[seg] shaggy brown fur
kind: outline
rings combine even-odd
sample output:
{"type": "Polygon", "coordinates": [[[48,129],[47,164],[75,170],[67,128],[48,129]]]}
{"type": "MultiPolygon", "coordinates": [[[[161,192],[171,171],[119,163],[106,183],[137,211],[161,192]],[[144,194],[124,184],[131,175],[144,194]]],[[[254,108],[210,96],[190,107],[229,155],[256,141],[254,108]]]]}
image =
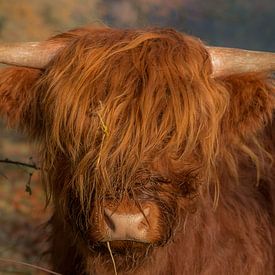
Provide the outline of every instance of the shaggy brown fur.
{"type": "Polygon", "coordinates": [[[5,68],[0,71],[0,115],[5,117],[11,126],[17,125],[39,144],[43,163],[43,180],[47,189],[48,196],[53,202],[55,210],[52,220],[52,257],[55,270],[65,274],[113,274],[112,263],[106,247],[94,236],[101,233],[97,219],[107,201],[119,202],[126,198],[130,201],[154,203],[160,210],[158,240],[148,246],[137,247],[129,242],[124,248],[113,251],[119,274],[275,274],[274,223],[275,203],[274,170],[273,159],[275,151],[272,124],[272,115],[274,107],[274,85],[267,75],[251,74],[215,79],[211,78],[211,66],[208,54],[203,44],[195,38],[167,29],[127,30],[82,28],[51,38],[52,43],[64,42],[67,46],[60,51],[44,71],[24,68],[5,68]]]}

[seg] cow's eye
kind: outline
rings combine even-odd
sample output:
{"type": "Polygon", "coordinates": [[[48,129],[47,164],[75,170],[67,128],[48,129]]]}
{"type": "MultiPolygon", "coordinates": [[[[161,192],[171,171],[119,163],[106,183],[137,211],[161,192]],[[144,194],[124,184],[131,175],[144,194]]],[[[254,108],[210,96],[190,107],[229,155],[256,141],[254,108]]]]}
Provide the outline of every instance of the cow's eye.
{"type": "Polygon", "coordinates": [[[151,182],[155,184],[166,184],[171,183],[171,180],[167,178],[160,176],[151,176],[150,179],[151,182]]]}
{"type": "Polygon", "coordinates": [[[181,193],[184,196],[191,198],[197,195],[198,194],[198,190],[201,183],[196,176],[192,177],[186,177],[185,179],[178,183],[178,186],[181,193]]]}

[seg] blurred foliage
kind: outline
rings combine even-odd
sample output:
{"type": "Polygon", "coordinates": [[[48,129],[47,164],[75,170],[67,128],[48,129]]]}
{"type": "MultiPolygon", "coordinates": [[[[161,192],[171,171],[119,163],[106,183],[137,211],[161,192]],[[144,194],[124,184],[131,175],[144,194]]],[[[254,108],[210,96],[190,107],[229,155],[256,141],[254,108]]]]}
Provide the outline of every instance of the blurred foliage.
{"type": "Polygon", "coordinates": [[[4,41],[18,41],[39,40],[44,39],[55,33],[64,31],[71,28],[81,25],[88,24],[95,21],[97,19],[95,10],[98,0],[60,0],[56,1],[40,0],[13,0],[9,1],[5,0],[0,0],[0,39],[4,41]]]}
{"type": "Polygon", "coordinates": [[[151,26],[172,27],[199,37],[210,44],[216,45],[254,49],[270,50],[275,51],[275,26],[274,22],[275,14],[275,0],[269,0],[155,0],[60,0],[56,1],[40,0],[0,0],[0,41],[16,41],[39,40],[44,39],[53,34],[82,25],[87,25],[99,21],[114,27],[140,27],[151,26]]]}

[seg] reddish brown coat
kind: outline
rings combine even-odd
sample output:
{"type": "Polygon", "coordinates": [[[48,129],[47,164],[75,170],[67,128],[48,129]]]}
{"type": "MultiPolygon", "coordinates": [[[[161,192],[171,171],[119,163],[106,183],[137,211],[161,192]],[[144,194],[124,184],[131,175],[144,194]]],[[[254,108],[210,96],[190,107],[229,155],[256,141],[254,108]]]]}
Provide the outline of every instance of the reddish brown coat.
{"type": "Polygon", "coordinates": [[[275,151],[272,118],[274,107],[274,86],[269,76],[260,74],[240,75],[216,79],[211,78],[211,66],[208,54],[203,44],[197,39],[169,30],[156,29],[146,30],[81,29],[53,37],[52,41],[64,41],[68,44],[43,71],[32,69],[11,67],[0,69],[0,115],[7,118],[9,124],[18,127],[39,143],[44,171],[42,177],[55,208],[54,214],[50,224],[52,228],[52,259],[55,270],[64,274],[113,274],[113,267],[107,248],[97,242],[102,233],[98,219],[105,201],[130,197],[135,193],[137,202],[144,197],[157,206],[161,214],[157,218],[159,229],[153,237],[159,240],[154,247],[137,249],[129,244],[124,253],[113,253],[119,274],[275,274],[274,223],[275,206],[274,165],[272,161],[275,151]]]}

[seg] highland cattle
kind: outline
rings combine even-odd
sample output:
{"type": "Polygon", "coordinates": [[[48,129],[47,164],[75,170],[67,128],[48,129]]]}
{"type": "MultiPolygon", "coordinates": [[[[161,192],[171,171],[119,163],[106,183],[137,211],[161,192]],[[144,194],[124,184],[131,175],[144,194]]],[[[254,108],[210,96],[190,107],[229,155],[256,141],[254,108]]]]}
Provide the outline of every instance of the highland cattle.
{"type": "Polygon", "coordinates": [[[0,114],[10,126],[18,128],[36,143],[41,156],[42,180],[46,188],[48,199],[55,209],[49,222],[51,229],[51,256],[54,271],[64,274],[151,274],[261,274],[272,275],[275,271],[275,211],[274,126],[275,88],[270,72],[275,69],[275,54],[224,48],[208,47],[198,39],[171,29],[137,29],[127,30],[107,28],[80,28],[56,36],[40,43],[0,44],[0,62],[11,65],[0,69],[0,114]]]}

